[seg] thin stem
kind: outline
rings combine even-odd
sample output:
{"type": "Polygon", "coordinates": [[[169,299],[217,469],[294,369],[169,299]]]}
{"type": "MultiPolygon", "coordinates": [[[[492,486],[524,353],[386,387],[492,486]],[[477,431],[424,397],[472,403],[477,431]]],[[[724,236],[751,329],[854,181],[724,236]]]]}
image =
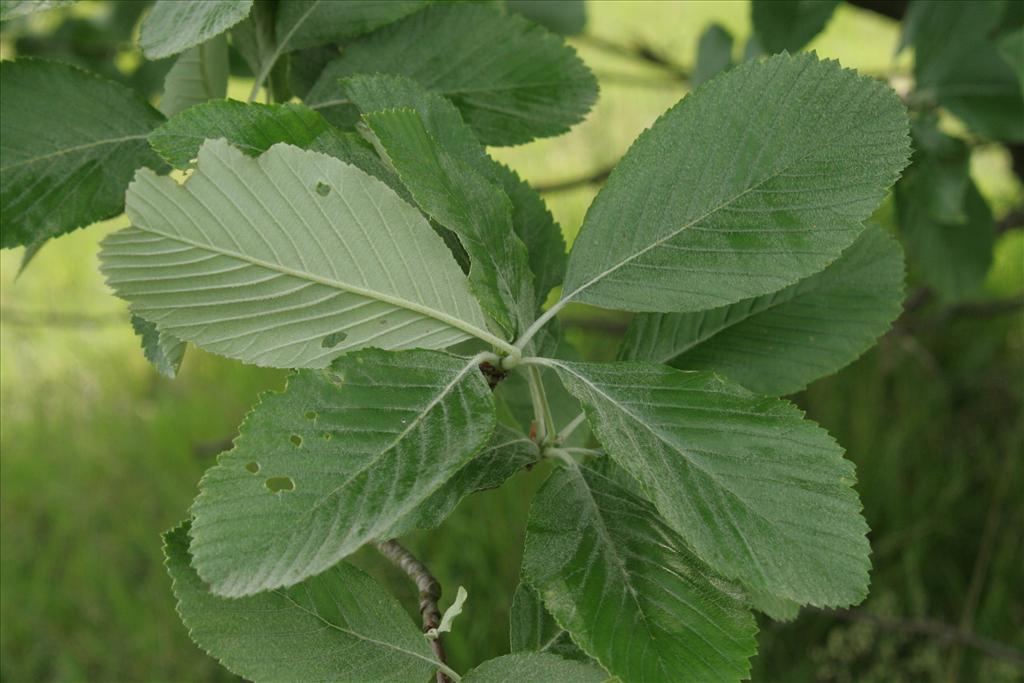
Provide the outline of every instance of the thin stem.
{"type": "MultiPolygon", "coordinates": [[[[420,609],[424,633],[436,628],[440,623],[441,615],[437,604],[442,594],[441,586],[425,565],[421,562],[408,550],[393,539],[375,544],[378,551],[395,566],[404,572],[416,585],[419,590],[420,609]]],[[[437,637],[431,640],[431,645],[439,663],[439,669],[436,676],[437,683],[457,683],[461,677],[446,664],[446,657],[439,633],[437,637]]]]}
{"type": "Polygon", "coordinates": [[[536,366],[529,366],[526,371],[527,378],[530,389],[531,400],[533,404],[537,431],[537,443],[544,444],[555,432],[554,424],[550,409],[543,386],[540,373],[536,366]]]}
{"type": "MultiPolygon", "coordinates": [[[[570,297],[564,296],[533,322],[529,328],[525,331],[515,343],[515,346],[521,351],[525,346],[547,322],[553,318],[562,308],[569,303],[570,297]]],[[[520,358],[517,362],[521,362],[520,358]]]]}
{"type": "Polygon", "coordinates": [[[583,411],[568,423],[557,436],[557,442],[560,444],[564,443],[571,435],[579,425],[585,421],[586,417],[585,413],[583,411]]]}

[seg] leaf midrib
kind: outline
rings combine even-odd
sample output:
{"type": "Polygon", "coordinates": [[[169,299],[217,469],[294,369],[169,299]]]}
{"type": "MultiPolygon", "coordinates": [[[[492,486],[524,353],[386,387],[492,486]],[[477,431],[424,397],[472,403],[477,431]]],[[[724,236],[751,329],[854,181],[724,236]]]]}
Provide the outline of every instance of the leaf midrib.
{"type": "Polygon", "coordinates": [[[4,172],[19,167],[36,163],[45,160],[75,153],[84,150],[107,145],[112,145],[133,140],[144,139],[148,138],[148,133],[144,133],[116,138],[109,138],[71,147],[60,149],[50,153],[20,161],[0,167],[0,172],[4,172]]]}
{"type": "Polygon", "coordinates": [[[137,225],[140,230],[197,248],[233,258],[272,271],[385,303],[399,308],[403,308],[433,319],[460,330],[474,337],[493,343],[495,338],[488,332],[468,322],[448,314],[408,300],[310,273],[247,255],[236,251],[189,239],[183,236],[172,234],[147,226],[137,225]]]}

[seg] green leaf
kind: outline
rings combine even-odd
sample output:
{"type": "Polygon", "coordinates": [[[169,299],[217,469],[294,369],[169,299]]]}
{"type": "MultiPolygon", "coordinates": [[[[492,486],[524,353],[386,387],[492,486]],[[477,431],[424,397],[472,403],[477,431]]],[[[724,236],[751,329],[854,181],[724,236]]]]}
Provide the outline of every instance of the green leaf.
{"type": "Polygon", "coordinates": [[[707,83],[671,109],[635,141],[592,204],[571,252],[560,307],[570,300],[609,308],[639,311],[686,312],[721,306],[776,291],[822,269],[851,244],[908,159],[907,115],[898,97],[888,86],[806,53],[797,56],[779,55],[762,62],[747,62],[707,83]]]}
{"type": "Polygon", "coordinates": [[[1024,141],[1024,100],[1021,81],[1014,69],[1000,54],[997,42],[990,37],[998,27],[1004,3],[961,0],[918,0],[910,5],[904,21],[903,43],[913,45],[915,58],[914,68],[915,88],[912,99],[941,105],[966,123],[969,128],[980,135],[1002,140],[1024,141]]]}
{"type": "Polygon", "coordinates": [[[754,30],[764,51],[774,53],[785,51],[796,52],[805,46],[824,29],[835,9],[839,4],[839,0],[753,0],[751,4],[751,19],[754,30]]]}
{"type": "Polygon", "coordinates": [[[256,156],[266,151],[276,143],[283,142],[302,148],[309,148],[317,138],[332,128],[318,113],[298,104],[268,105],[225,100],[198,105],[172,118],[149,135],[150,145],[169,163],[180,170],[190,167],[204,141],[211,138],[223,138],[242,151],[252,156],[256,156]]]}
{"type": "Polygon", "coordinates": [[[438,527],[455,509],[463,499],[473,493],[498,487],[519,471],[536,463],[540,458],[539,447],[525,435],[499,423],[487,444],[442,486],[421,503],[394,531],[393,536],[400,536],[415,528],[430,529],[438,527]]]}
{"type": "Polygon", "coordinates": [[[686,548],[685,542],[662,521],[653,507],[607,478],[585,467],[573,465],[555,472],[537,493],[530,511],[523,565],[524,575],[537,590],[559,624],[571,633],[577,643],[611,673],[626,683],[634,681],[739,681],[749,674],[749,659],[756,651],[756,625],[739,589],[716,575],[686,548]]]}
{"type": "Polygon", "coordinates": [[[510,201],[501,189],[471,167],[450,154],[430,136],[416,111],[408,109],[364,113],[363,117],[392,165],[420,208],[431,218],[455,233],[471,260],[469,279],[470,287],[485,312],[511,337],[532,321],[535,301],[526,248],[513,230],[510,201]]]}
{"type": "Polygon", "coordinates": [[[183,185],[141,170],[127,193],[127,210],[134,226],[106,237],[100,256],[107,283],[141,315],[165,331],[215,353],[259,365],[278,367],[326,367],[334,357],[355,348],[443,348],[474,335],[498,345],[506,344],[492,335],[460,269],[422,216],[385,185],[355,167],[328,156],[278,144],[254,160],[221,140],[212,140],[201,147],[196,170],[183,185]]]}
{"type": "Polygon", "coordinates": [[[250,597],[232,600],[214,596],[190,565],[188,521],[164,535],[164,552],[179,613],[193,641],[231,671],[255,682],[293,680],[322,681],[385,681],[396,683],[425,680],[440,667],[425,639],[402,608],[377,582],[355,567],[343,563],[290,589],[266,592],[250,597]]]}
{"type": "Polygon", "coordinates": [[[962,299],[978,292],[992,263],[996,229],[991,209],[973,181],[969,181],[964,202],[965,221],[936,221],[927,210],[927,202],[932,193],[932,188],[926,184],[927,173],[914,164],[896,187],[895,194],[900,238],[906,250],[912,273],[917,274],[945,300],[952,301],[962,299]]]}
{"type": "Polygon", "coordinates": [[[698,43],[698,48],[695,68],[691,80],[694,87],[706,82],[719,73],[728,70],[732,65],[732,54],[733,38],[730,32],[719,24],[715,23],[710,26],[702,33],[698,43]]]}
{"type": "Polygon", "coordinates": [[[186,344],[172,335],[160,332],[154,324],[136,315],[131,315],[131,324],[136,334],[140,339],[144,354],[147,359],[161,375],[173,379],[177,374],[184,356],[186,344]]]}
{"type": "Polygon", "coordinates": [[[778,292],[707,311],[678,314],[638,314],[630,324],[619,357],[624,360],[646,360],[669,364],[683,369],[712,370],[725,375],[754,392],[769,395],[782,395],[797,392],[815,379],[834,373],[857,358],[885,332],[900,313],[904,290],[903,254],[897,242],[877,226],[869,226],[838,260],[819,273],[778,292]]]}
{"type": "Polygon", "coordinates": [[[160,111],[169,118],[194,105],[214,99],[222,99],[227,95],[228,72],[228,51],[226,37],[221,35],[186,51],[179,57],[165,78],[163,95],[160,104],[160,111]]]}
{"type": "Polygon", "coordinates": [[[521,581],[513,596],[510,614],[510,648],[512,653],[527,652],[549,653],[568,659],[583,661],[593,661],[572,639],[571,635],[559,625],[545,607],[536,591],[527,583],[521,581]]]}
{"type": "Polygon", "coordinates": [[[334,0],[291,0],[280,3],[276,23],[276,37],[285,50],[294,50],[344,41],[369,32],[400,19],[421,9],[426,5],[426,0],[348,0],[341,2],[334,0]]]}
{"type": "MultiPolygon", "coordinates": [[[[700,557],[717,570],[749,587],[806,604],[841,607],[861,601],[866,594],[869,568],[867,526],[860,513],[861,505],[853,486],[855,469],[832,438],[792,405],[779,399],[758,397],[707,372],[683,372],[660,365],[637,362],[595,364],[548,360],[543,363],[555,367],[566,386],[584,404],[590,424],[607,453],[636,480],[658,511],[700,557]]],[[[545,603],[557,614],[545,595],[545,603]]]]}
{"type": "Polygon", "coordinates": [[[185,3],[178,0],[157,0],[149,14],[143,21],[140,32],[139,44],[147,59],[157,59],[177,54],[207,41],[242,21],[248,16],[253,4],[253,0],[191,0],[185,3]]]}
{"type": "Polygon", "coordinates": [[[347,45],[341,57],[329,64],[305,99],[309,105],[322,111],[329,120],[346,120],[344,110],[349,100],[342,94],[339,80],[358,74],[378,73],[403,75],[452,100],[483,143],[490,145],[520,144],[535,138],[560,134],[580,121],[597,98],[597,82],[572,48],[543,28],[515,15],[502,15],[487,6],[473,3],[438,3],[347,45]]]}
{"type": "Polygon", "coordinates": [[[1024,28],[1019,28],[1001,36],[998,40],[998,48],[1000,53],[1006,62],[1011,65],[1016,72],[1021,86],[1022,91],[1024,91],[1024,28]]]}
{"type": "Polygon", "coordinates": [[[747,597],[750,604],[754,608],[776,621],[785,622],[791,621],[798,616],[800,608],[799,604],[791,600],[777,597],[765,592],[754,590],[747,590],[747,597]]]}
{"type": "Polygon", "coordinates": [[[490,437],[495,425],[493,398],[474,360],[431,351],[386,352],[369,348],[338,359],[329,371],[301,372],[291,378],[285,392],[265,395],[243,424],[233,449],[222,456],[203,478],[192,510],[194,517],[192,552],[196,569],[217,594],[234,597],[292,584],[323,571],[367,543],[395,537],[395,526],[457,473],[490,437]]]}
{"type": "Polygon", "coordinates": [[[0,21],[7,20],[40,12],[67,6],[74,4],[74,0],[2,0],[0,3],[0,21]]]}
{"type": "Polygon", "coordinates": [[[915,149],[914,164],[903,176],[915,175],[919,177],[918,187],[919,191],[918,199],[929,216],[937,222],[962,223],[967,219],[964,207],[967,189],[970,182],[970,150],[965,142],[942,133],[939,129],[937,115],[931,114],[912,123],[912,138],[915,149]]]}
{"type": "Polygon", "coordinates": [[[501,185],[512,204],[512,219],[513,229],[527,248],[530,269],[534,275],[534,287],[537,309],[543,304],[551,290],[563,282],[567,260],[566,243],[560,226],[553,217],[540,194],[513,170],[499,163],[493,163],[493,169],[501,185]]]}
{"type": "Polygon", "coordinates": [[[570,36],[582,33],[586,23],[586,7],[583,0],[505,0],[505,5],[509,11],[517,13],[555,33],[570,36]]]}
{"type": "Polygon", "coordinates": [[[0,132],[4,141],[0,153],[0,209],[3,215],[1,247],[27,246],[122,213],[124,206],[124,192],[135,170],[141,166],[161,168],[163,163],[149,148],[145,138],[164,118],[131,89],[64,64],[34,59],[22,59],[0,63],[0,132]]]}
{"type": "Polygon", "coordinates": [[[508,683],[512,681],[534,682],[545,681],[561,683],[604,683],[609,679],[603,670],[595,666],[561,658],[552,654],[530,653],[520,653],[501,656],[484,662],[468,672],[462,679],[462,683],[508,683]]]}

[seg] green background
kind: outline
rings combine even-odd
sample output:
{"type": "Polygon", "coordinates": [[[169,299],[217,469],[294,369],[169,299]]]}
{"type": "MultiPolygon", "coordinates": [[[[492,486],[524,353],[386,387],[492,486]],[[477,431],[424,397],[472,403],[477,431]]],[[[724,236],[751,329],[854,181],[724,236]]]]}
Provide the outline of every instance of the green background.
{"type": "MultiPolygon", "coordinates": [[[[176,616],[160,552],[159,534],[183,518],[201,474],[223,449],[260,391],[282,387],[284,372],[251,368],[190,349],[178,380],[163,380],[146,364],[129,325],[125,305],[107,290],[97,270],[97,242],[123,219],[72,233],[46,246],[19,278],[20,250],[0,253],[0,679],[7,681],[207,681],[233,678],[192,645],[176,616]]],[[[977,309],[929,306],[906,318],[876,348],[836,376],[817,382],[795,399],[845,446],[856,465],[874,553],[871,596],[853,612],[806,611],[789,625],[762,620],[755,681],[1022,681],[1024,668],[1007,657],[1024,650],[1024,505],[1021,456],[1024,433],[1024,324],[1020,309],[999,315],[977,315],[977,309]]],[[[446,587],[445,605],[463,584],[470,598],[447,643],[452,666],[460,671],[507,650],[507,609],[518,574],[524,521],[531,493],[543,479],[543,467],[516,476],[505,489],[472,496],[439,530],[406,539],[446,587]]],[[[584,38],[571,40],[602,82],[600,100],[588,119],[567,135],[494,153],[536,184],[547,185],[605,168],[621,156],[635,136],[687,91],[659,69],[608,53],[584,38]]],[[[625,45],[645,43],[684,67],[692,67],[699,34],[717,21],[736,36],[736,59],[750,30],[747,2],[589,2],[587,34],[625,45]]],[[[908,56],[893,57],[900,28],[891,20],[843,4],[810,49],[864,71],[900,80],[909,70],[908,56]]],[[[1024,199],[1003,147],[986,144],[972,155],[972,174],[1000,217],[1024,199]]],[[[586,357],[605,358],[613,354],[625,317],[572,306],[566,314],[568,333],[586,357]]],[[[3,57],[15,56],[15,37],[50,34],[70,16],[85,25],[110,20],[111,3],[83,3],[4,26],[3,57]]],[[[1002,235],[986,287],[988,296],[1003,299],[1023,290],[1024,241],[1020,230],[1002,235]]],[[[597,187],[587,186],[545,195],[568,238],[574,236],[597,187]]],[[[387,580],[412,613],[416,604],[409,584],[367,552],[355,560],[387,580]]],[[[128,42],[115,49],[114,63],[125,72],[136,68],[140,57],[128,42]]],[[[252,83],[235,79],[230,94],[243,100],[252,83]]]]}

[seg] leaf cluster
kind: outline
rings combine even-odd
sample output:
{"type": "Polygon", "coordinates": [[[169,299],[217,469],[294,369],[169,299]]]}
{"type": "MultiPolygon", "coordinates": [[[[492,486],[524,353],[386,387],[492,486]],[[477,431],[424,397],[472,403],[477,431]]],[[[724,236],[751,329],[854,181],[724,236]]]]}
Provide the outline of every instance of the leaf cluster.
{"type": "MultiPolygon", "coordinates": [[[[3,63],[3,246],[29,246],[125,210],[132,225],[104,239],[99,259],[110,288],[129,303],[146,355],[163,375],[176,374],[187,344],[250,364],[294,369],[284,392],[265,394],[244,421],[232,446],[204,476],[188,520],[165,536],[167,562],[182,618],[196,643],[234,672],[255,680],[404,681],[459,677],[430,645],[444,629],[422,633],[377,582],[345,561],[359,548],[439,525],[463,498],[543,462],[549,475],[533,503],[512,619],[512,653],[469,670],[463,681],[742,680],[756,651],[754,609],[785,618],[801,605],[847,606],[867,595],[869,548],[852,466],[833,439],[782,397],[851,362],[889,328],[904,293],[899,244],[868,220],[909,160],[911,132],[903,103],[887,85],[808,54],[752,60],[713,77],[666,112],[635,141],[592,204],[571,251],[536,190],[488,155],[487,149],[562,133],[585,116],[598,94],[594,77],[563,38],[533,20],[548,20],[563,34],[579,29],[573,11],[545,15],[527,3],[322,2],[158,2],[142,22],[139,43],[148,57],[175,56],[158,109],[123,85],[54,61],[23,59],[3,63]],[[584,363],[562,338],[556,315],[572,302],[635,313],[616,362],[584,363]],[[238,53],[254,74],[253,96],[245,103],[224,99],[231,50],[238,53]]],[[[817,19],[782,23],[804,32],[817,19]]]]}

